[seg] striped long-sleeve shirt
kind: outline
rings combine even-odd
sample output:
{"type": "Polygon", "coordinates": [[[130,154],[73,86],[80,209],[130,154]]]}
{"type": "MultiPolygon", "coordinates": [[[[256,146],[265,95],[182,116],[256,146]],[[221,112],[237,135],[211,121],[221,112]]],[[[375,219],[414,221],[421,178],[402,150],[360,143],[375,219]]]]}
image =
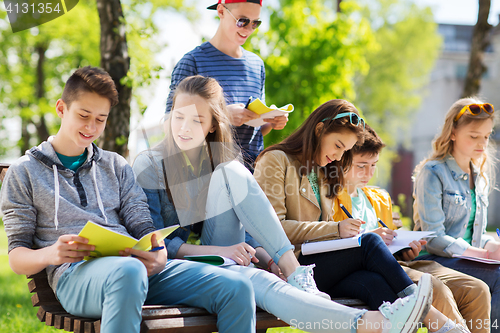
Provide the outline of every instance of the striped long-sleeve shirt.
{"type": "MultiPolygon", "coordinates": [[[[265,70],[264,64],[261,58],[250,52],[243,49],[243,56],[240,58],[234,58],[220,51],[208,42],[206,42],[185,54],[181,60],[177,63],[172,73],[170,91],[167,102],[166,113],[170,112],[172,105],[172,100],[176,86],[186,77],[194,75],[200,75],[215,78],[222,87],[225,95],[227,104],[246,103],[251,95],[254,99],[259,98],[264,102],[264,92],[265,70]]],[[[255,156],[263,150],[263,137],[259,126],[256,128],[245,125],[235,127],[236,135],[236,139],[244,152],[249,152],[255,156]]]]}

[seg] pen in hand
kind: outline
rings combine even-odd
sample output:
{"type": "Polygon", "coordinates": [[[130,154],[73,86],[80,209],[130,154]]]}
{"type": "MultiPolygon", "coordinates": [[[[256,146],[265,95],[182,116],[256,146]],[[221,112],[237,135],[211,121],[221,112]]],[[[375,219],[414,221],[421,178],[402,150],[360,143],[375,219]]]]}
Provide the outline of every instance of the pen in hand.
{"type": "Polygon", "coordinates": [[[349,212],[344,206],[343,204],[340,204],[341,209],[342,209],[347,216],[349,218],[353,219],[352,215],[349,212]]]}
{"type": "Polygon", "coordinates": [[[500,229],[498,228],[497,227],[496,231],[499,238],[500,238],[500,229]]]}
{"type": "MultiPolygon", "coordinates": [[[[379,218],[377,218],[378,222],[385,228],[389,229],[387,225],[379,218]]],[[[396,239],[396,236],[392,237],[395,239],[396,239]]]]}
{"type": "Polygon", "coordinates": [[[152,248],[149,252],[156,252],[161,250],[165,248],[164,246],[158,246],[160,247],[156,247],[152,248]]]}
{"type": "MultiPolygon", "coordinates": [[[[354,219],[353,217],[345,207],[343,204],[340,204],[340,206],[343,211],[347,216],[350,219],[354,219]]],[[[357,234],[364,233],[365,229],[363,229],[359,226],[356,226],[358,230],[357,229],[357,234]]],[[[365,222],[363,221],[360,223],[365,224],[365,222]]],[[[342,235],[340,236],[343,238],[345,238],[342,235]]]]}
{"type": "Polygon", "coordinates": [[[252,96],[250,96],[245,106],[246,109],[248,109],[248,107],[252,100],[252,96]]]}
{"type": "Polygon", "coordinates": [[[387,225],[379,218],[377,219],[380,224],[385,228],[389,229],[387,225]]]}

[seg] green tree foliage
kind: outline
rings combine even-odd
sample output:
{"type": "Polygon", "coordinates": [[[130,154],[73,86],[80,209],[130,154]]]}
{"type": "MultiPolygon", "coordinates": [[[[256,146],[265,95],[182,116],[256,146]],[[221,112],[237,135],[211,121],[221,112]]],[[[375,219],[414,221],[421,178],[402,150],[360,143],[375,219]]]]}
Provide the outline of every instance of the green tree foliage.
{"type": "Polygon", "coordinates": [[[423,94],[422,88],[428,83],[430,72],[440,52],[441,38],[437,32],[437,25],[434,21],[430,8],[418,6],[409,0],[381,0],[375,1],[361,0],[363,6],[361,13],[363,17],[369,20],[377,42],[381,46],[364,53],[370,68],[366,75],[357,75],[355,87],[356,93],[355,104],[364,111],[365,116],[370,124],[382,137],[389,146],[394,144],[398,130],[410,128],[411,112],[418,108],[423,94]]]}
{"type": "Polygon", "coordinates": [[[281,106],[291,102],[296,107],[283,131],[273,131],[265,137],[266,146],[279,141],[294,131],[317,106],[331,98],[343,98],[353,102],[388,145],[380,162],[381,171],[377,176],[377,183],[385,183],[388,179],[391,161],[396,155],[391,149],[395,144],[398,131],[408,129],[411,123],[411,114],[420,105],[423,88],[429,79],[429,74],[440,52],[441,39],[429,8],[417,6],[412,0],[345,0],[340,3],[341,12],[337,13],[337,1],[328,0],[320,1],[280,0],[278,7],[267,7],[263,13],[270,12],[270,30],[258,32],[245,47],[261,55],[266,65],[266,103],[281,106]]]}
{"type": "MultiPolygon", "coordinates": [[[[46,139],[46,135],[54,133],[56,115],[54,109],[56,100],[60,97],[64,83],[72,69],[81,66],[99,64],[99,23],[94,3],[81,1],[78,7],[59,18],[38,27],[16,33],[12,33],[5,10],[0,12],[0,118],[20,116],[22,120],[23,138],[19,144],[22,154],[27,147],[37,144],[40,140],[46,139]]],[[[1,145],[5,151],[8,147],[7,140],[3,140],[1,145]]]]}
{"type": "Polygon", "coordinates": [[[425,93],[423,89],[430,79],[430,73],[440,52],[441,40],[430,8],[417,6],[412,0],[379,0],[375,2],[368,0],[359,0],[362,6],[361,15],[370,22],[376,41],[381,46],[364,53],[370,69],[367,74],[359,74],[355,80],[356,97],[353,101],[357,107],[362,110],[367,121],[377,132],[388,146],[383,151],[378,166],[378,171],[373,180],[377,185],[385,185],[389,180],[392,161],[398,158],[395,145],[398,139],[407,139],[406,134],[411,125],[412,114],[420,105],[422,97],[425,93]]]}
{"type": "Polygon", "coordinates": [[[322,103],[335,98],[344,98],[352,101],[355,97],[354,78],[358,73],[367,73],[369,68],[364,54],[375,48],[376,44],[368,21],[356,14],[359,8],[353,1],[342,2],[342,12],[336,13],[337,1],[313,0],[308,1],[294,0],[280,0],[279,7],[267,9],[271,11],[269,31],[257,34],[251,41],[251,47],[246,47],[261,55],[266,64],[266,103],[280,106],[290,103],[294,104],[296,110],[290,115],[288,125],[282,131],[272,131],[266,138],[266,145],[280,141],[298,127],[312,111],[322,103]]]}
{"type": "MultiPolygon", "coordinates": [[[[16,33],[12,33],[4,6],[0,4],[0,119],[21,117],[23,138],[18,143],[21,155],[28,148],[46,139],[47,135],[56,134],[59,122],[54,109],[56,100],[60,98],[65,81],[74,69],[85,65],[100,66],[100,53],[99,48],[100,38],[99,19],[95,1],[80,1],[75,8],[59,18],[37,27],[16,33]]],[[[157,43],[158,31],[153,22],[153,16],[157,11],[166,9],[181,11],[189,18],[193,18],[197,15],[192,6],[185,5],[186,0],[122,0],[126,23],[128,48],[131,59],[130,71],[123,82],[131,86],[136,99],[135,110],[144,111],[144,105],[139,97],[140,88],[147,88],[155,78],[159,67],[154,58],[155,54],[164,45],[157,43]]],[[[0,120],[0,157],[10,148],[9,133],[3,127],[5,122],[0,120]]]]}
{"type": "Polygon", "coordinates": [[[147,103],[142,96],[146,96],[145,92],[154,80],[159,78],[159,73],[163,69],[154,58],[166,45],[163,43],[159,42],[159,31],[153,20],[153,16],[157,13],[161,15],[166,15],[167,11],[175,11],[180,12],[190,20],[196,19],[198,15],[192,1],[180,0],[121,0],[126,22],[127,30],[127,38],[128,48],[131,60],[130,70],[126,79],[122,82],[132,86],[133,90],[135,105],[142,114],[146,110],[147,103]]]}

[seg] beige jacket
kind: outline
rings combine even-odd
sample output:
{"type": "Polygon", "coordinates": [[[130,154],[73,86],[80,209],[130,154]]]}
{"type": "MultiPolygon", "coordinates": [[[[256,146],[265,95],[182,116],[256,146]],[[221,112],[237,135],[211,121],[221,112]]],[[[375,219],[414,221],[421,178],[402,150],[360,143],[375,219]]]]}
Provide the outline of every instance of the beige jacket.
{"type": "Polygon", "coordinates": [[[318,181],[320,189],[321,209],[307,177],[299,174],[301,164],[297,159],[278,149],[267,153],[260,158],[255,168],[254,176],[274,208],[291,243],[296,245],[296,254],[300,253],[300,245],[307,240],[325,236],[322,240],[339,238],[338,223],[333,221],[334,211],[334,201],[326,197],[328,187],[323,181],[323,173],[318,174],[318,181]],[[321,215],[322,220],[318,221],[321,215]]]}

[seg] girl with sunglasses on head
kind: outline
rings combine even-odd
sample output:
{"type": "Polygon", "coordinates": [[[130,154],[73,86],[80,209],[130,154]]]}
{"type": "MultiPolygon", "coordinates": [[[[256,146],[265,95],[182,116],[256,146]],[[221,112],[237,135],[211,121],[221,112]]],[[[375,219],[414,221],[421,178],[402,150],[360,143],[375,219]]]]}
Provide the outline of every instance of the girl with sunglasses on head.
{"type": "MultiPolygon", "coordinates": [[[[322,297],[316,287],[309,267],[300,266],[292,251],[293,247],[286,236],[271,205],[250,172],[238,161],[237,154],[233,147],[233,140],[226,106],[222,89],[215,79],[198,76],[185,78],[175,91],[173,110],[165,122],[165,138],[158,146],[142,153],[136,159],[133,166],[138,181],[146,194],[154,225],[158,228],[181,223],[184,227],[179,228],[165,240],[169,259],[181,259],[188,255],[207,254],[229,257],[237,263],[223,268],[207,265],[207,271],[235,279],[235,283],[244,283],[253,291],[252,295],[242,294],[241,303],[256,305],[292,325],[308,331],[335,332],[383,332],[415,332],[416,325],[427,312],[432,298],[432,284],[428,275],[412,295],[380,307],[380,311],[369,311],[346,307],[322,297]],[[187,242],[192,229],[200,229],[199,245],[187,242]],[[257,242],[255,249],[245,242],[245,228],[257,242]],[[261,262],[276,274],[252,267],[251,262],[261,262]],[[280,269],[287,282],[277,276],[280,269]],[[190,223],[202,221],[194,226],[190,223]]],[[[245,327],[232,327],[231,332],[255,332],[245,327]]],[[[211,312],[218,313],[219,304],[212,304],[211,312]]],[[[218,320],[225,323],[234,319],[227,317],[218,320]]],[[[255,317],[255,311],[241,314],[255,317]]]]}
{"type": "Polygon", "coordinates": [[[495,115],[493,105],[483,102],[476,98],[463,98],[453,104],[446,115],[442,130],[433,141],[433,149],[430,157],[422,161],[415,169],[414,208],[415,230],[436,231],[437,237],[427,239],[426,252],[416,258],[436,261],[443,265],[483,280],[490,288],[492,294],[491,325],[492,331],[498,332],[500,324],[500,269],[498,265],[490,265],[452,257],[458,255],[500,260],[500,242],[485,234],[487,222],[488,195],[495,183],[493,153],[489,139],[494,127],[495,115]]]}
{"type": "MultiPolygon", "coordinates": [[[[302,243],[312,240],[326,240],[352,237],[358,234],[363,221],[351,218],[341,221],[334,221],[334,199],[344,186],[344,173],[350,168],[352,161],[352,154],[350,150],[356,143],[363,140],[365,124],[354,105],[344,100],[331,100],[318,107],[294,133],[280,143],[265,149],[257,159],[254,176],[274,208],[289,239],[299,250],[302,243]]],[[[412,294],[416,287],[392,255],[380,236],[372,232],[362,234],[360,247],[315,254],[303,255],[300,250],[296,251],[300,264],[314,267],[314,275],[318,288],[332,297],[354,297],[365,301],[372,310],[388,301],[392,302],[401,297],[412,294]]],[[[431,306],[424,322],[430,331],[451,332],[464,332],[463,326],[452,325],[444,315],[431,306]]]]}
{"type": "Polygon", "coordinates": [[[260,127],[253,127],[244,124],[260,116],[245,108],[250,97],[257,98],[265,102],[264,86],[265,76],[265,69],[263,61],[255,54],[246,50],[242,46],[250,36],[261,24],[260,16],[262,5],[262,0],[221,0],[206,9],[215,10],[220,20],[217,31],[212,38],[184,55],[174,68],[171,77],[170,93],[167,100],[166,113],[170,112],[172,107],[175,88],[186,76],[199,75],[216,78],[223,88],[228,106],[231,124],[236,132],[236,140],[242,151],[245,164],[252,172],[255,159],[264,148],[263,135],[267,134],[272,130],[280,130],[284,128],[288,120],[287,116],[280,116],[264,120],[266,124],[260,127]]]}

